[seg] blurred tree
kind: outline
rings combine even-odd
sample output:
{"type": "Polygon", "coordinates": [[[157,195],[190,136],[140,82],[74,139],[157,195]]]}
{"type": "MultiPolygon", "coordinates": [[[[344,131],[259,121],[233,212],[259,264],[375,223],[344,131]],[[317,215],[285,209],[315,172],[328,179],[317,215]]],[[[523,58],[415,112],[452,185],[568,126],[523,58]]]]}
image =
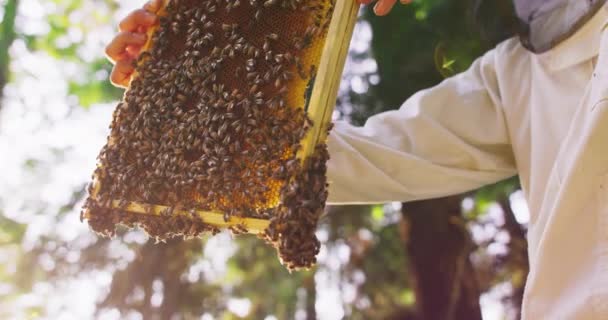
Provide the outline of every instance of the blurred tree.
{"type": "MultiPolygon", "coordinates": [[[[9,49],[15,37],[15,19],[17,14],[18,0],[7,0],[3,8],[3,14],[0,26],[0,101],[2,100],[2,92],[8,80],[9,72],[9,49]]],[[[0,103],[0,111],[2,106],[1,101],[0,103]]]]}

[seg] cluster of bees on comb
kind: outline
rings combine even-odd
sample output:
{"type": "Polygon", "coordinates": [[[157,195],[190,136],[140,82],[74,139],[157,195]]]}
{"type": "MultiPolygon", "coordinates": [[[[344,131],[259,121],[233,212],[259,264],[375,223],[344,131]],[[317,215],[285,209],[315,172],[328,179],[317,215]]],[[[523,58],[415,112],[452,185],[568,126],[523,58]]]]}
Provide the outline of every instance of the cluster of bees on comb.
{"type": "MultiPolygon", "coordinates": [[[[307,105],[334,5],[333,0],[170,0],[160,13],[160,22],[151,39],[151,45],[136,61],[136,73],[123,99],[115,109],[107,143],[101,151],[82,215],[96,232],[108,236],[115,235],[115,225],[139,226],[158,241],[175,236],[194,237],[206,231],[216,233],[218,228],[205,222],[197,210],[223,212],[225,222],[236,216],[269,220],[269,226],[260,236],[277,248],[282,262],[289,269],[306,268],[314,264],[320,245],[315,236],[315,229],[327,199],[326,162],[329,157],[325,146],[321,141],[312,155],[298,156],[302,141],[313,124],[307,115],[307,105]],[[131,202],[143,203],[147,214],[137,214],[127,210],[131,202]],[[165,208],[158,214],[153,214],[155,204],[165,208]]],[[[229,227],[235,233],[248,232],[244,224],[229,227]]]]}

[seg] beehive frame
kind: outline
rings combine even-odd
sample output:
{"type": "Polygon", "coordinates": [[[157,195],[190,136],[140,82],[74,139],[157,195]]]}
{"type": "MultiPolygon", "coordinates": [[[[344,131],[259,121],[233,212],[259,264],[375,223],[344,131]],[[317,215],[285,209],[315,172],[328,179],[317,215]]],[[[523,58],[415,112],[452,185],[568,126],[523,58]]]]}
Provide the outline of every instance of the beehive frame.
{"type": "MultiPolygon", "coordinates": [[[[354,0],[336,0],[317,71],[308,102],[307,113],[313,124],[302,141],[300,149],[297,154],[297,158],[302,161],[313,155],[316,146],[327,138],[327,126],[330,124],[342,73],[351,37],[356,21],[359,6],[354,0]]],[[[269,224],[268,220],[235,216],[231,216],[226,221],[222,212],[195,210],[197,214],[205,224],[220,228],[226,228],[239,225],[244,227],[249,233],[260,234],[266,230],[269,224]]],[[[151,211],[144,202],[129,202],[126,206],[122,205],[122,210],[135,214],[145,214],[160,215],[168,207],[161,205],[152,205],[151,211]]],[[[95,197],[100,188],[100,181],[94,177],[92,197],[95,197]]],[[[175,209],[172,214],[183,215],[192,215],[191,211],[175,209]]],[[[148,42],[144,47],[144,51],[151,45],[150,41],[155,30],[148,30],[148,42]]],[[[121,208],[120,200],[114,200],[109,203],[112,208],[121,208]]],[[[163,4],[157,14],[163,16],[164,8],[170,0],[164,0],[163,4]]],[[[88,212],[84,211],[84,218],[89,219],[88,212]]]]}

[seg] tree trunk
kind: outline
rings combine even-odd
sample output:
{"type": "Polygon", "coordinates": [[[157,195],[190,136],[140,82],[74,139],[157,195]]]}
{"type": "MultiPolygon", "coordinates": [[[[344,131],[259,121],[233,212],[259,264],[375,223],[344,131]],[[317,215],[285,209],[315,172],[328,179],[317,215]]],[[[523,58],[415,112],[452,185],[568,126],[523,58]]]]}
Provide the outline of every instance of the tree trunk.
{"type": "Polygon", "coordinates": [[[306,320],[312,320],[317,319],[315,304],[316,302],[316,286],[314,277],[314,273],[310,273],[310,275],[303,280],[303,285],[306,290],[306,307],[305,305],[306,313],[306,320]]]}
{"type": "Polygon", "coordinates": [[[481,320],[481,313],[479,303],[480,294],[475,275],[475,271],[469,259],[469,254],[472,249],[472,243],[467,229],[461,214],[461,206],[462,196],[454,196],[442,199],[404,203],[402,208],[404,237],[408,258],[409,268],[415,295],[417,319],[424,320],[481,320]]]}
{"type": "Polygon", "coordinates": [[[510,239],[508,246],[509,250],[507,258],[509,271],[512,276],[511,284],[513,288],[513,292],[510,298],[511,306],[513,313],[514,319],[521,319],[521,307],[523,299],[524,288],[529,270],[528,252],[527,247],[526,231],[524,227],[518,223],[512,210],[508,196],[505,196],[497,202],[502,208],[505,222],[504,229],[509,233],[510,239]]]}
{"type": "Polygon", "coordinates": [[[130,262],[127,268],[114,273],[109,292],[103,301],[98,304],[98,312],[106,308],[116,308],[122,312],[133,310],[139,311],[144,319],[169,319],[180,311],[180,303],[190,297],[186,297],[187,293],[187,284],[182,282],[180,277],[189,267],[198,252],[202,252],[203,246],[201,239],[196,239],[187,241],[179,238],[175,238],[163,243],[157,244],[151,239],[136,250],[136,258],[130,262]],[[155,280],[160,280],[163,285],[163,298],[161,306],[153,306],[150,299],[154,293],[153,284],[155,280]],[[130,299],[137,289],[142,289],[144,294],[143,299],[136,301],[130,299]]]}

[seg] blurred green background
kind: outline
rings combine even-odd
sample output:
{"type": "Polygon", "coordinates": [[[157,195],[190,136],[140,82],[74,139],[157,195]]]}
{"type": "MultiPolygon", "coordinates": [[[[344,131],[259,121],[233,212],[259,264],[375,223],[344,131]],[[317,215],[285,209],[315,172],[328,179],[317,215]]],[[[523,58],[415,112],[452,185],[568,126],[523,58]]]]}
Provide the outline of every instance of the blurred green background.
{"type": "MultiPolygon", "coordinates": [[[[76,0],[1,0],[0,5],[0,241],[0,319],[400,319],[458,320],[463,319],[518,319],[523,287],[528,270],[525,234],[528,217],[527,208],[516,178],[470,193],[442,199],[402,204],[329,207],[317,231],[322,243],[318,266],[311,271],[288,273],[279,263],[273,250],[254,237],[233,237],[226,232],[200,240],[177,240],[156,244],[138,230],[121,230],[117,239],[98,238],[77,218],[98,151],[105,142],[112,111],[123,91],[112,87],[107,78],[112,65],[103,57],[104,47],[114,35],[118,21],[144,1],[76,0]]],[[[416,0],[409,7],[398,5],[389,16],[380,18],[363,8],[357,24],[334,116],[361,125],[369,115],[399,107],[410,95],[464,69],[477,57],[513,33],[513,12],[508,0],[416,0]]]]}

